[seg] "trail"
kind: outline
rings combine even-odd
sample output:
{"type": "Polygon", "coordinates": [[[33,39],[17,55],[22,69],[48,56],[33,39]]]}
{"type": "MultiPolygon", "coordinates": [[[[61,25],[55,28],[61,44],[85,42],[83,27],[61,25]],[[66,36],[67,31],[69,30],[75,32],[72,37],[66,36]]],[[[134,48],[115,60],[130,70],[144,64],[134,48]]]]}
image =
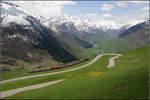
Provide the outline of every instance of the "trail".
{"type": "Polygon", "coordinates": [[[115,65],[115,61],[119,56],[123,56],[120,54],[116,54],[116,56],[109,59],[109,63],[107,67],[109,68],[110,67],[114,67],[115,65]]]}
{"type": "Polygon", "coordinates": [[[30,90],[36,89],[44,87],[57,83],[65,80],[66,79],[61,79],[63,80],[58,80],[45,83],[39,84],[34,85],[21,88],[10,90],[2,92],[0,92],[0,98],[2,98],[14,95],[14,94],[25,91],[30,90]]]}
{"type": "MultiPolygon", "coordinates": [[[[34,78],[44,76],[52,75],[59,74],[63,73],[77,70],[87,67],[92,64],[94,63],[103,56],[106,55],[121,55],[119,54],[103,54],[96,56],[92,61],[86,64],[79,67],[78,67],[71,69],[66,70],[57,72],[48,73],[35,75],[22,77],[12,79],[1,81],[0,84],[1,84],[14,81],[27,79],[32,78],[34,78]]],[[[109,62],[109,64],[112,63],[111,66],[113,64],[113,60],[109,62]]]]}

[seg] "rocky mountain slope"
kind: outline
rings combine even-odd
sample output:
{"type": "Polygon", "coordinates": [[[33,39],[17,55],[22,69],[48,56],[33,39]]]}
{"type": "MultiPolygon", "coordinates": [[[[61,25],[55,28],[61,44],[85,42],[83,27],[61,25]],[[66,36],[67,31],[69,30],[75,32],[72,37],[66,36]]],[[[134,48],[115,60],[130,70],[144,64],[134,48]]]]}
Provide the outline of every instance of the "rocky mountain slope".
{"type": "Polygon", "coordinates": [[[50,58],[59,62],[63,62],[64,63],[72,61],[77,59],[77,57],[75,56],[70,52],[64,48],[64,45],[54,37],[55,32],[41,24],[36,18],[30,15],[17,6],[11,4],[5,3],[2,5],[6,7],[2,8],[2,13],[3,15],[1,21],[0,32],[1,38],[1,42],[0,47],[1,45],[2,64],[8,64],[12,65],[14,64],[10,64],[9,61],[6,61],[5,58],[12,58],[21,60],[29,62],[36,61],[36,62],[40,61],[45,58],[50,58]],[[14,12],[14,13],[11,12],[12,8],[14,12]]]}
{"type": "Polygon", "coordinates": [[[130,44],[131,44],[135,47],[144,46],[145,45],[149,45],[150,43],[150,27],[149,20],[147,21],[145,21],[141,23],[135,25],[126,30],[119,35],[119,38],[124,40],[130,44]]]}

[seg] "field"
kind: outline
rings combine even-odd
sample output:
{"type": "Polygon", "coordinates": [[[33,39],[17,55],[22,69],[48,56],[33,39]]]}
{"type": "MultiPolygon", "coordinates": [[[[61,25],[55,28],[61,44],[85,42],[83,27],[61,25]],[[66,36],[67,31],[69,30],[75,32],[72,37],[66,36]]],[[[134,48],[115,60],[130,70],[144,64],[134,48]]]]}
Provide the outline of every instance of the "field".
{"type": "Polygon", "coordinates": [[[118,53],[126,51],[131,48],[130,46],[126,44],[122,41],[117,38],[108,38],[110,39],[102,40],[98,43],[96,48],[94,48],[98,51],[103,50],[104,53],[118,53]]]}
{"type": "Polygon", "coordinates": [[[62,99],[117,99],[121,100],[123,99],[132,100],[139,99],[143,100],[148,99],[148,80],[149,54],[149,48],[147,47],[143,47],[132,50],[123,53],[123,56],[119,57],[116,61],[116,66],[112,68],[107,68],[108,61],[111,56],[104,56],[96,62],[93,64],[85,68],[76,71],[64,73],[56,75],[47,76],[29,79],[12,82],[6,83],[2,85],[2,91],[13,89],[17,88],[46,82],[54,80],[65,79],[67,79],[65,81],[49,86],[42,88],[39,89],[22,92],[12,96],[8,97],[10,100],[10,98],[21,99],[57,99],[61,98],[62,99]]]}

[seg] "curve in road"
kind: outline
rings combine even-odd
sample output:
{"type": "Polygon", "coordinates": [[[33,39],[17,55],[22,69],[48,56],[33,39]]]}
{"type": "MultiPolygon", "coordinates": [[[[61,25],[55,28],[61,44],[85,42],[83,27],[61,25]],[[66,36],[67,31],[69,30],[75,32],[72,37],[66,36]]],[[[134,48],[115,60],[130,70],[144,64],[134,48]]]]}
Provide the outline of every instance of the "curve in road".
{"type": "Polygon", "coordinates": [[[47,73],[43,74],[36,75],[21,77],[12,79],[1,81],[0,84],[1,84],[14,81],[27,79],[32,78],[44,76],[53,75],[67,72],[73,71],[84,68],[94,63],[103,56],[106,55],[119,55],[117,54],[102,54],[97,56],[92,60],[92,61],[87,64],[83,65],[82,66],[71,69],[58,72],[47,73]]]}
{"type": "Polygon", "coordinates": [[[115,65],[115,61],[119,56],[123,56],[120,54],[115,54],[117,55],[109,59],[109,63],[107,67],[110,68],[110,67],[114,67],[115,65]]]}

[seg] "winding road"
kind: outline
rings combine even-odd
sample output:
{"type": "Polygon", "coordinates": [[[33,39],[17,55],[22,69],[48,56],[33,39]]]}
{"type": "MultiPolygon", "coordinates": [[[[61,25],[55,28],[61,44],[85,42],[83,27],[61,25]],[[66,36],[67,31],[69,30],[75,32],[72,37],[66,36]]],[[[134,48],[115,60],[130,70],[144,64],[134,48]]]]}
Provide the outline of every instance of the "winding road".
{"type": "MultiPolygon", "coordinates": [[[[122,54],[102,54],[97,56],[92,60],[92,61],[86,64],[79,67],[78,67],[71,69],[57,72],[48,73],[36,75],[21,77],[12,79],[1,81],[0,84],[1,84],[14,81],[27,79],[32,78],[44,76],[53,75],[67,72],[73,71],[87,67],[92,64],[94,63],[103,56],[106,55],[118,55],[114,57],[116,58],[117,57],[118,57],[122,54]]],[[[107,66],[114,66],[115,64],[114,65],[115,61],[113,60],[115,58],[113,57],[113,59],[111,58],[109,59],[112,59],[112,60],[109,60],[109,65],[107,66]]]]}
{"type": "MultiPolygon", "coordinates": [[[[92,60],[92,61],[87,64],[84,65],[79,67],[63,71],[50,73],[35,75],[23,77],[13,79],[2,81],[1,80],[1,84],[4,83],[13,81],[26,79],[31,78],[44,76],[57,74],[62,73],[73,71],[80,69],[81,69],[88,66],[92,64],[102,57],[102,56],[107,55],[117,55],[109,59],[109,63],[107,67],[114,67],[115,65],[115,58],[116,60],[119,56],[123,56],[120,54],[102,54],[97,56],[92,60]]],[[[58,80],[44,83],[40,84],[38,84],[34,85],[21,88],[10,90],[2,92],[0,92],[0,98],[2,98],[6,97],[11,96],[17,93],[29,90],[36,89],[44,87],[60,82],[66,80],[64,79],[60,79],[62,80],[58,80]]]]}

